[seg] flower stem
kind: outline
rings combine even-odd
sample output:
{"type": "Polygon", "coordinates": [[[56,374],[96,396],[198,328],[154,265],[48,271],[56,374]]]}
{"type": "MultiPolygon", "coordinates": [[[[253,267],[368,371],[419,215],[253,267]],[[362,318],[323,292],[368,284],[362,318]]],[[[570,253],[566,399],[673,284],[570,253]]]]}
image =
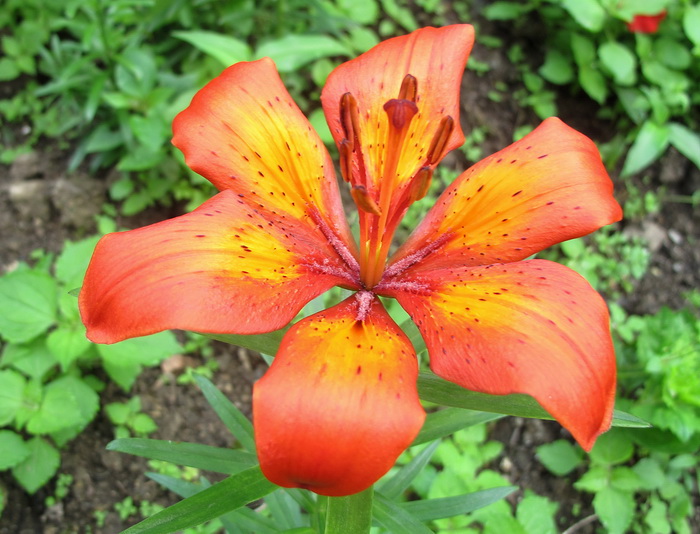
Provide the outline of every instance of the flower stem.
{"type": "Polygon", "coordinates": [[[360,493],[344,497],[332,497],[328,499],[325,530],[325,534],[365,534],[370,531],[372,515],[373,488],[372,487],[360,493]]]}

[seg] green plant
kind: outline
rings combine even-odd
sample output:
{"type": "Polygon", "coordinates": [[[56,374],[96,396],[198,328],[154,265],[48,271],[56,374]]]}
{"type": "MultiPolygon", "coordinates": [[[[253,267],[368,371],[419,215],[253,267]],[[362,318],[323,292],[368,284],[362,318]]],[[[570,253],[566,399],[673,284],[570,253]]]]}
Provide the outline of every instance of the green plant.
{"type": "Polygon", "coordinates": [[[116,402],[106,405],[104,409],[109,419],[115,426],[115,437],[118,438],[134,436],[143,437],[147,436],[157,430],[157,425],[153,419],[148,415],[141,412],[141,402],[139,396],[134,396],[124,403],[120,403],[116,402]]]}

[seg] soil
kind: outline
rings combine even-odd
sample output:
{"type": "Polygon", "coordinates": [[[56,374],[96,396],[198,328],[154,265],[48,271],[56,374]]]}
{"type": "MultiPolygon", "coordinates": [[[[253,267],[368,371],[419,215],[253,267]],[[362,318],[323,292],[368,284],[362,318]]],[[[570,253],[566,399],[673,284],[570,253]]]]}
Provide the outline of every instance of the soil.
{"type": "MultiPolygon", "coordinates": [[[[130,496],[137,503],[145,501],[166,505],[178,500],[144,476],[147,466],[143,459],[105,451],[105,446],[114,436],[111,424],[102,413],[62,451],[61,472],[75,478],[66,497],[48,508],[44,501],[55,492],[55,480],[31,497],[22,491],[7,473],[0,474],[0,484],[8,490],[8,499],[0,521],[0,534],[118,533],[140,517],[120,518],[113,506],[130,496]],[[99,527],[93,512],[105,512],[104,521],[99,527]]],[[[105,200],[110,176],[95,176],[83,170],[66,172],[70,152],[49,145],[17,159],[10,167],[0,167],[0,272],[11,270],[19,260],[28,261],[32,250],[39,248],[57,253],[65,239],[89,235],[94,229],[93,217],[105,200]]],[[[652,254],[650,270],[633,291],[621,301],[629,313],[652,313],[662,306],[683,307],[683,292],[700,287],[700,218],[689,204],[664,202],[659,213],[621,224],[622,231],[643,236],[650,242],[652,254]]],[[[468,70],[463,86],[463,128],[466,134],[476,127],[486,127],[485,155],[510,144],[515,129],[524,124],[537,124],[538,120],[511,97],[519,85],[518,76],[506,58],[504,50],[481,47],[478,42],[472,57],[489,65],[489,70],[480,76],[468,70]],[[494,103],[487,95],[499,81],[508,87],[502,102],[494,103]]],[[[576,520],[566,511],[579,506],[582,518],[591,513],[591,502],[571,488],[572,479],[553,477],[534,458],[534,447],[567,435],[556,423],[508,418],[493,425],[491,436],[506,445],[497,465],[514,484],[550,497],[562,504],[561,529],[570,527],[576,520]]],[[[155,419],[159,427],[154,438],[201,442],[216,446],[230,446],[235,442],[215,416],[196,387],[175,385],[173,370],[163,368],[144,371],[132,391],[141,397],[144,411],[155,419]]],[[[249,414],[252,384],[266,368],[257,355],[217,342],[215,353],[219,368],[214,377],[215,384],[243,411],[249,414]]],[[[638,180],[639,186],[656,191],[663,187],[668,195],[689,195],[700,187],[700,171],[676,153],[670,152],[646,174],[652,178],[647,185],[638,180]]],[[[560,118],[598,141],[609,140],[614,126],[596,117],[596,105],[583,95],[561,94],[559,100],[560,118]]],[[[528,46],[537,40],[536,31],[523,29],[515,36],[508,34],[512,28],[482,22],[481,33],[522,40],[528,46]]],[[[130,222],[134,227],[175,215],[172,209],[155,209],[130,222]]],[[[103,403],[123,401],[129,397],[112,383],[102,396],[103,403]]],[[[578,533],[593,533],[598,525],[594,522],[576,527],[578,533]]],[[[467,163],[459,156],[451,156],[451,164],[464,167],[467,163]]],[[[624,202],[625,192],[622,182],[616,179],[618,196],[624,202]]]]}

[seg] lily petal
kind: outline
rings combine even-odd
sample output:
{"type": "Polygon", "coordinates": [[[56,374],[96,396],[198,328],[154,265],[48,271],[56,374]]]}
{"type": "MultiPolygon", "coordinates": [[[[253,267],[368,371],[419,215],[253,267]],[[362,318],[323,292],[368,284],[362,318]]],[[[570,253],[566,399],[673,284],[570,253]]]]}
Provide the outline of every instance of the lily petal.
{"type": "Polygon", "coordinates": [[[191,213],[146,227],[105,236],[98,243],[87,271],[79,298],[80,311],[90,339],[98,343],[112,343],[128,338],[174,328],[203,332],[253,334],[275,330],[287,324],[308,301],[335,285],[354,287],[352,271],[339,256],[320,230],[313,230],[293,218],[277,217],[251,207],[230,191],[223,191],[191,213]]]}
{"type": "MultiPolygon", "coordinates": [[[[410,122],[396,170],[397,185],[405,184],[422,166],[437,164],[447,152],[461,145],[465,140],[459,124],[459,91],[465,65],[473,44],[474,33],[471,25],[454,25],[441,28],[423,28],[406,35],[384,41],[367,52],[341,65],[330,74],[321,96],[324,111],[334,138],[339,147],[346,135],[340,104],[343,94],[350,93],[357,102],[357,124],[368,176],[374,183],[360,183],[369,190],[382,179],[384,163],[394,160],[390,153],[398,147],[387,146],[390,135],[390,118],[384,106],[391,100],[404,98],[411,100],[413,95],[400,95],[402,84],[408,74],[415,78],[417,114],[410,122]],[[449,115],[455,124],[439,153],[433,155],[433,161],[428,162],[428,152],[432,141],[440,131],[441,119],[449,115]]],[[[395,112],[397,118],[406,106],[398,105],[395,112]]]]}
{"type": "Polygon", "coordinates": [[[271,59],[265,58],[258,61],[238,63],[228,68],[196,94],[190,105],[176,117],[173,123],[173,144],[181,150],[189,167],[209,180],[220,190],[231,189],[252,206],[289,214],[299,219],[309,218],[310,211],[317,211],[349,248],[353,242],[345,221],[332,161],[324,145],[303,114],[293,101],[283,84],[271,59]]]}
{"type": "Polygon", "coordinates": [[[415,284],[386,293],[396,297],[417,324],[427,345],[433,371],[444,378],[471,390],[492,394],[526,393],[532,396],[575,437],[585,450],[590,450],[597,436],[609,428],[614,404],[616,367],[614,351],[609,330],[609,317],[605,302],[580,275],[561,265],[543,259],[508,264],[469,268],[439,269],[421,275],[422,291],[415,284]]]}
{"type": "Polygon", "coordinates": [[[364,490],[386,473],[421,429],[425,414],[419,402],[416,386],[418,367],[414,350],[409,340],[389,316],[380,301],[364,291],[330,309],[311,316],[294,325],[284,338],[279,351],[269,370],[254,386],[253,411],[257,448],[262,470],[268,479],[281,486],[306,488],[319,494],[333,496],[350,495],[364,490]]]}
{"type": "Polygon", "coordinates": [[[439,266],[458,265],[472,266],[521,260],[554,244],[585,235],[605,225],[622,219],[622,210],[612,195],[613,185],[602,163],[598,150],[592,141],[556,118],[550,118],[521,140],[481,161],[466,171],[444,192],[416,230],[391,259],[392,264],[413,262],[412,257],[422,259],[417,268],[430,270],[439,266]],[[440,241],[440,251],[423,258],[420,253],[440,241]]]}

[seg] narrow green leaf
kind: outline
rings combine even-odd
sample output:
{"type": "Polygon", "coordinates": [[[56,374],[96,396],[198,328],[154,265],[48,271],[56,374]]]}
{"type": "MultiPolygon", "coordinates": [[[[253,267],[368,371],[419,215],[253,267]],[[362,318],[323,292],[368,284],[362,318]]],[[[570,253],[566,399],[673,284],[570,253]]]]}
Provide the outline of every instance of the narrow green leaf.
{"type": "Polygon", "coordinates": [[[253,335],[213,334],[200,334],[206,337],[248,349],[264,354],[275,355],[281,343],[282,338],[288,329],[286,326],[285,328],[265,334],[253,335]]]}
{"type": "Polygon", "coordinates": [[[232,476],[202,491],[175,504],[124,531],[123,534],[166,534],[198,525],[206,521],[211,520],[265,496],[278,487],[267,480],[257,466],[232,476]]]}
{"type": "MultiPolygon", "coordinates": [[[[430,372],[425,371],[420,373],[418,380],[418,389],[420,398],[426,401],[441,405],[529,418],[554,419],[533,398],[526,395],[516,394],[499,396],[473,392],[445,380],[430,372]]],[[[651,426],[646,422],[634,416],[615,410],[613,420],[613,426],[636,428],[647,428],[651,426]]]]}
{"type": "Polygon", "coordinates": [[[444,437],[464,428],[471,426],[496,420],[501,418],[505,415],[488,412],[482,412],[449,407],[429,414],[420,432],[412,444],[416,445],[444,437]]]}
{"type": "Polygon", "coordinates": [[[341,497],[332,497],[328,498],[326,515],[325,534],[343,534],[348,533],[359,534],[368,533],[370,529],[372,521],[372,507],[374,492],[373,488],[371,487],[366,490],[357,494],[341,497]]]}
{"type": "Polygon", "coordinates": [[[107,446],[107,450],[121,452],[157,460],[163,460],[177,464],[220,473],[234,474],[257,464],[257,459],[255,455],[244,451],[214,447],[196,443],[164,441],[160,440],[140,438],[126,438],[112,441],[107,446]]]}
{"type": "Polygon", "coordinates": [[[373,512],[374,518],[379,525],[388,530],[394,534],[432,534],[432,531],[409,512],[402,507],[388,499],[379,493],[376,493],[373,508],[373,512]]]}
{"type": "Polygon", "coordinates": [[[216,413],[232,434],[236,437],[243,447],[243,448],[252,453],[256,451],[253,427],[251,423],[246,416],[227,399],[224,394],[215,387],[211,381],[201,375],[195,375],[195,379],[202,392],[209,403],[216,413]]]}
{"type": "Polygon", "coordinates": [[[518,489],[514,486],[504,486],[451,497],[405,502],[399,506],[420,521],[430,521],[470,513],[500,500],[506,497],[518,489]]]}
{"type": "Polygon", "coordinates": [[[378,487],[378,491],[390,500],[396,500],[406,489],[418,474],[420,473],[430,460],[434,452],[441,442],[436,440],[422,450],[407,464],[401,467],[396,474],[384,482],[378,487]]]}
{"type": "Polygon", "coordinates": [[[689,159],[700,169],[700,135],[681,124],[677,123],[669,123],[669,141],[679,152],[689,159]]]}
{"type": "Polygon", "coordinates": [[[220,61],[223,66],[227,67],[235,63],[243,61],[249,61],[252,57],[252,52],[249,46],[245,42],[230,36],[207,31],[175,31],[172,35],[191,44],[203,52],[220,61]]]}
{"type": "Polygon", "coordinates": [[[326,35],[297,35],[289,34],[283,37],[262,44],[256,52],[255,57],[271,57],[275,62],[279,72],[291,72],[317,59],[336,56],[350,56],[353,52],[338,40],[326,35]]]}

